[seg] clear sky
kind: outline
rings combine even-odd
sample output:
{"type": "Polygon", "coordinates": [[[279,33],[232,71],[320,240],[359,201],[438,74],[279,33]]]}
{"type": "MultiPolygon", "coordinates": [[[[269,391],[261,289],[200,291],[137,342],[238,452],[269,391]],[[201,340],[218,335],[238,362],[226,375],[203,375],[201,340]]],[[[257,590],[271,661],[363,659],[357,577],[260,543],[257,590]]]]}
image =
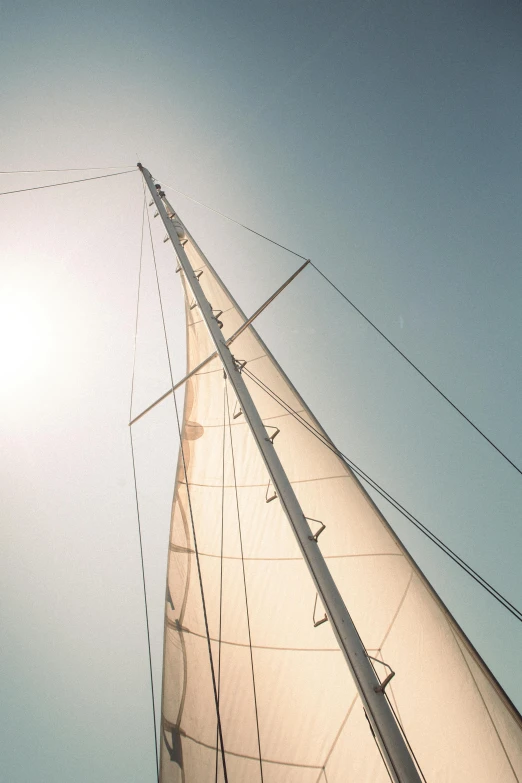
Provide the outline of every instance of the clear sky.
{"type": "MultiPolygon", "coordinates": [[[[304,0],[71,3],[5,2],[0,3],[0,170],[135,165],[138,156],[155,176],[311,257],[519,466],[522,462],[520,395],[521,293],[522,5],[518,0],[413,2],[376,0],[317,3],[304,0]]],[[[0,779],[14,783],[142,783],[155,779],[141,583],[127,423],[131,376],[142,201],[140,175],[132,174],[66,187],[0,197],[0,400],[2,413],[0,589],[1,593],[0,779]]],[[[522,478],[415,376],[309,268],[258,321],[261,334],[338,445],[515,603],[522,606],[520,574],[522,478]]],[[[521,626],[396,515],[379,504],[516,704],[522,709],[521,626]]],[[[159,695],[166,547],[177,445],[171,406],[157,409],[135,429],[156,684],[159,695]]],[[[173,193],[172,202],[246,311],[252,312],[301,262],[173,193]]],[[[138,347],[135,410],[140,410],[169,387],[150,253],[146,251],[138,347]]],[[[183,305],[169,246],[160,244],[164,232],[155,224],[175,374],[184,375],[183,305]]],[[[0,192],[90,175],[81,173],[0,175],[0,192]]]]}

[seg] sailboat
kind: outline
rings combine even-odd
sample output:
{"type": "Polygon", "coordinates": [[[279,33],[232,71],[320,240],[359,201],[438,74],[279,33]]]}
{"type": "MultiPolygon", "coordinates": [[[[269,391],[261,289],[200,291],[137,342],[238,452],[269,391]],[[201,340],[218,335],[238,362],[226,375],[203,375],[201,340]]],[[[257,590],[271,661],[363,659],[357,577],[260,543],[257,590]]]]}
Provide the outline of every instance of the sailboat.
{"type": "Polygon", "coordinates": [[[419,783],[505,783],[522,780],[522,718],[255,330],[254,317],[247,318],[148,170],[138,163],[151,196],[149,207],[158,211],[174,249],[185,298],[187,353],[187,374],[160,399],[185,386],[184,410],[180,422],[180,447],[172,512],[166,591],[159,776],[161,783],[251,782],[276,783],[419,783]]]}

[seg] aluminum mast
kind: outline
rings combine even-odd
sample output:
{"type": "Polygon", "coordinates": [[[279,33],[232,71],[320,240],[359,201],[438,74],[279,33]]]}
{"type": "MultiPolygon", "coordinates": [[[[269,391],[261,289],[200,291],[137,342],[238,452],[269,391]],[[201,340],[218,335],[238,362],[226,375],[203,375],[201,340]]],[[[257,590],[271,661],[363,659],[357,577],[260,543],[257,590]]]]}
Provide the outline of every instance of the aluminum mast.
{"type": "Polygon", "coordinates": [[[385,695],[383,685],[379,681],[342,597],[328,568],[293,489],[243,378],[237,363],[228,346],[216,318],[180,241],[172,218],[183,225],[147,169],[138,164],[177,255],[181,267],[199,308],[250,429],[285,514],[289,522],[338,642],[350,670],[370,724],[394,783],[421,783],[421,778],[406,742],[385,695]]]}

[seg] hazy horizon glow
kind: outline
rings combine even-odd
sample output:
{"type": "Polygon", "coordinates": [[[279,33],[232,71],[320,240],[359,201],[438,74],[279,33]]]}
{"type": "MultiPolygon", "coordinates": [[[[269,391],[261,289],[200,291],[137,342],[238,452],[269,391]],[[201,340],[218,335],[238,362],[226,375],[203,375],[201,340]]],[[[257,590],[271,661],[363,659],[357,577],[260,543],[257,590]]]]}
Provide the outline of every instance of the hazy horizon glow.
{"type": "MultiPolygon", "coordinates": [[[[174,186],[312,259],[518,464],[522,463],[520,392],[521,295],[522,6],[516,1],[389,5],[379,0],[323,4],[296,2],[245,4],[236,0],[138,4],[133,0],[72,4],[53,0],[49,4],[13,3],[0,7],[1,118],[0,170],[106,166],[142,162],[163,184],[174,186]]],[[[1,197],[0,356],[3,452],[0,569],[2,653],[0,777],[11,783],[135,783],[154,780],[150,698],[128,427],[143,193],[137,174],[1,197]]],[[[517,605],[522,605],[520,574],[522,484],[519,475],[486,446],[308,267],[257,321],[261,335],[336,443],[517,605]]],[[[150,606],[154,672],[159,706],[166,545],[178,445],[172,402],[168,400],[137,424],[134,432],[150,606]]],[[[522,629],[392,510],[378,503],[517,706],[522,707],[519,655],[522,629]]],[[[173,192],[171,201],[246,313],[252,313],[299,265],[300,261],[173,192]]],[[[140,411],[170,387],[150,246],[145,242],[133,410],[140,411]]],[[[157,220],[152,222],[175,379],[185,372],[183,305],[171,249],[157,220]]],[[[57,173],[0,175],[0,191],[81,177],[57,173]]]]}

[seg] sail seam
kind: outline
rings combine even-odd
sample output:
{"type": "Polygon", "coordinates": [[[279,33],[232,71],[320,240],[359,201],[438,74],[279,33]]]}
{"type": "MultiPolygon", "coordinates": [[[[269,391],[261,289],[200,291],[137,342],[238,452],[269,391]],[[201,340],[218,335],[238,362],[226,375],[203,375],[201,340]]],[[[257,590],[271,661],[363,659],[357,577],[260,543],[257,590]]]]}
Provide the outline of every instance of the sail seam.
{"type": "MultiPolygon", "coordinates": [[[[252,644],[252,649],[267,650],[282,652],[341,652],[339,648],[307,648],[281,647],[265,645],[252,644]]],[[[166,623],[169,627],[177,631],[194,636],[200,639],[207,639],[206,635],[200,633],[183,626],[167,618],[166,623]]],[[[237,647],[247,648],[251,645],[245,642],[236,642],[222,639],[222,644],[237,647]]],[[[216,642],[220,641],[214,637],[210,637],[211,642],[216,642]]]]}
{"type": "Polygon", "coordinates": [[[520,783],[520,780],[516,773],[506,748],[500,736],[497,726],[486,703],[485,699],[468,662],[455,633],[449,622],[448,624],[458,649],[464,661],[479,697],[482,702],[485,711],[493,727],[495,733],[516,781],[520,783]]]}
{"type": "MultiPolygon", "coordinates": [[[[281,419],[294,416],[289,412],[286,413],[284,413],[271,416],[263,417],[263,422],[268,421],[276,419],[281,419]]],[[[222,424],[201,424],[199,421],[198,423],[206,429],[217,428],[221,428],[222,424]]],[[[238,426],[245,425],[245,421],[241,421],[237,422],[231,422],[231,426],[238,426]]],[[[295,412],[299,413],[305,413],[304,409],[299,410],[295,412]]],[[[221,368],[211,371],[213,373],[221,371],[221,368]]],[[[210,372],[207,373],[202,373],[201,374],[210,374],[210,372]]],[[[200,374],[198,373],[193,376],[194,377],[200,374]]]]}
{"type": "MultiPolygon", "coordinates": [[[[201,323],[205,323],[204,319],[197,319],[199,320],[195,320],[188,323],[188,326],[194,326],[201,323]]],[[[223,310],[220,315],[224,315],[231,311],[235,310],[236,309],[232,306],[223,310]]]]}
{"type": "Polygon", "coordinates": [[[317,783],[319,782],[321,776],[324,772],[326,777],[325,768],[329,760],[347,722],[353,709],[353,708],[359,697],[357,693],[353,699],[345,716],[342,721],[332,744],[325,758],[321,768],[321,772],[316,782],[317,783]]]}
{"type": "Polygon", "coordinates": [[[411,569],[409,579],[408,581],[402,597],[382,640],[380,645],[379,650],[381,650],[387,639],[395,621],[403,605],[413,579],[413,569],[411,569]]]}
{"type": "MultiPolygon", "coordinates": [[[[221,372],[221,367],[219,367],[213,370],[203,371],[201,371],[196,373],[195,372],[193,377],[196,377],[205,375],[214,374],[220,372],[221,372]]],[[[171,391],[167,392],[170,393],[170,392],[171,391]]]]}
{"type": "MultiPolygon", "coordinates": [[[[304,479],[296,479],[289,481],[292,485],[297,484],[310,483],[338,479],[348,479],[353,481],[354,476],[348,473],[344,475],[325,476],[323,477],[304,479]]],[[[220,484],[213,484],[198,482],[194,482],[190,481],[189,485],[203,487],[220,489],[220,484]]],[[[237,485],[239,489],[261,487],[266,487],[266,482],[262,483],[250,484],[239,484],[237,485]]],[[[226,485],[227,488],[233,489],[235,485],[226,485]]],[[[266,421],[270,419],[265,419],[266,421]]]]}
{"type": "MultiPolygon", "coordinates": [[[[395,716],[397,722],[406,742],[420,774],[426,783],[426,779],[412,747],[407,736],[400,714],[398,703],[394,692],[390,684],[390,691],[395,702],[396,710],[394,708],[391,700],[387,692],[385,695],[395,716]]],[[[414,571],[411,567],[410,575],[402,597],[382,640],[377,653],[380,657],[382,663],[386,666],[383,658],[382,649],[386,641],[403,606],[413,580],[414,571]]],[[[375,671],[374,665],[370,658],[370,660],[375,671]]]]}
{"type": "MultiPolygon", "coordinates": [[[[303,558],[297,557],[246,557],[242,558],[239,556],[223,555],[223,559],[234,560],[243,560],[251,562],[286,562],[290,561],[295,562],[301,562],[303,558]]],[[[326,559],[340,559],[366,557],[404,557],[403,553],[361,553],[358,554],[322,555],[326,559]]],[[[194,553],[193,550],[187,550],[175,545],[170,545],[171,551],[194,553]]],[[[200,557],[218,558],[221,556],[215,554],[199,552],[200,557]]]]}
{"type": "MultiPolygon", "coordinates": [[[[212,374],[217,372],[221,372],[221,367],[217,368],[217,369],[205,372],[197,372],[190,378],[202,375],[212,374]]],[[[251,364],[260,360],[267,357],[265,353],[263,355],[249,359],[248,358],[248,363],[251,364]]],[[[170,394],[172,390],[168,390],[165,394],[170,394]]],[[[209,359],[209,365],[213,358],[214,359],[218,357],[212,357],[212,359],[209,359]]]]}
{"type": "MultiPolygon", "coordinates": [[[[262,760],[263,763],[278,765],[288,767],[323,770],[319,765],[306,764],[287,762],[263,757],[262,760]]],[[[229,750],[225,750],[225,754],[227,755],[254,761],[258,761],[258,757],[229,750]]],[[[208,749],[215,750],[214,746],[211,745],[186,734],[181,734],[183,738],[208,749]]]]}
{"type": "Polygon", "coordinates": [[[227,381],[225,379],[225,394],[229,436],[231,455],[232,469],[234,480],[235,495],[237,516],[240,548],[241,554],[242,570],[245,600],[246,615],[249,645],[252,680],[255,714],[259,759],[261,783],[263,783],[263,771],[258,708],[255,677],[254,661],[253,659],[250,617],[248,601],[246,575],[244,562],[242,533],[238,491],[236,479],[236,472],[233,440],[230,415],[227,381]]]}

